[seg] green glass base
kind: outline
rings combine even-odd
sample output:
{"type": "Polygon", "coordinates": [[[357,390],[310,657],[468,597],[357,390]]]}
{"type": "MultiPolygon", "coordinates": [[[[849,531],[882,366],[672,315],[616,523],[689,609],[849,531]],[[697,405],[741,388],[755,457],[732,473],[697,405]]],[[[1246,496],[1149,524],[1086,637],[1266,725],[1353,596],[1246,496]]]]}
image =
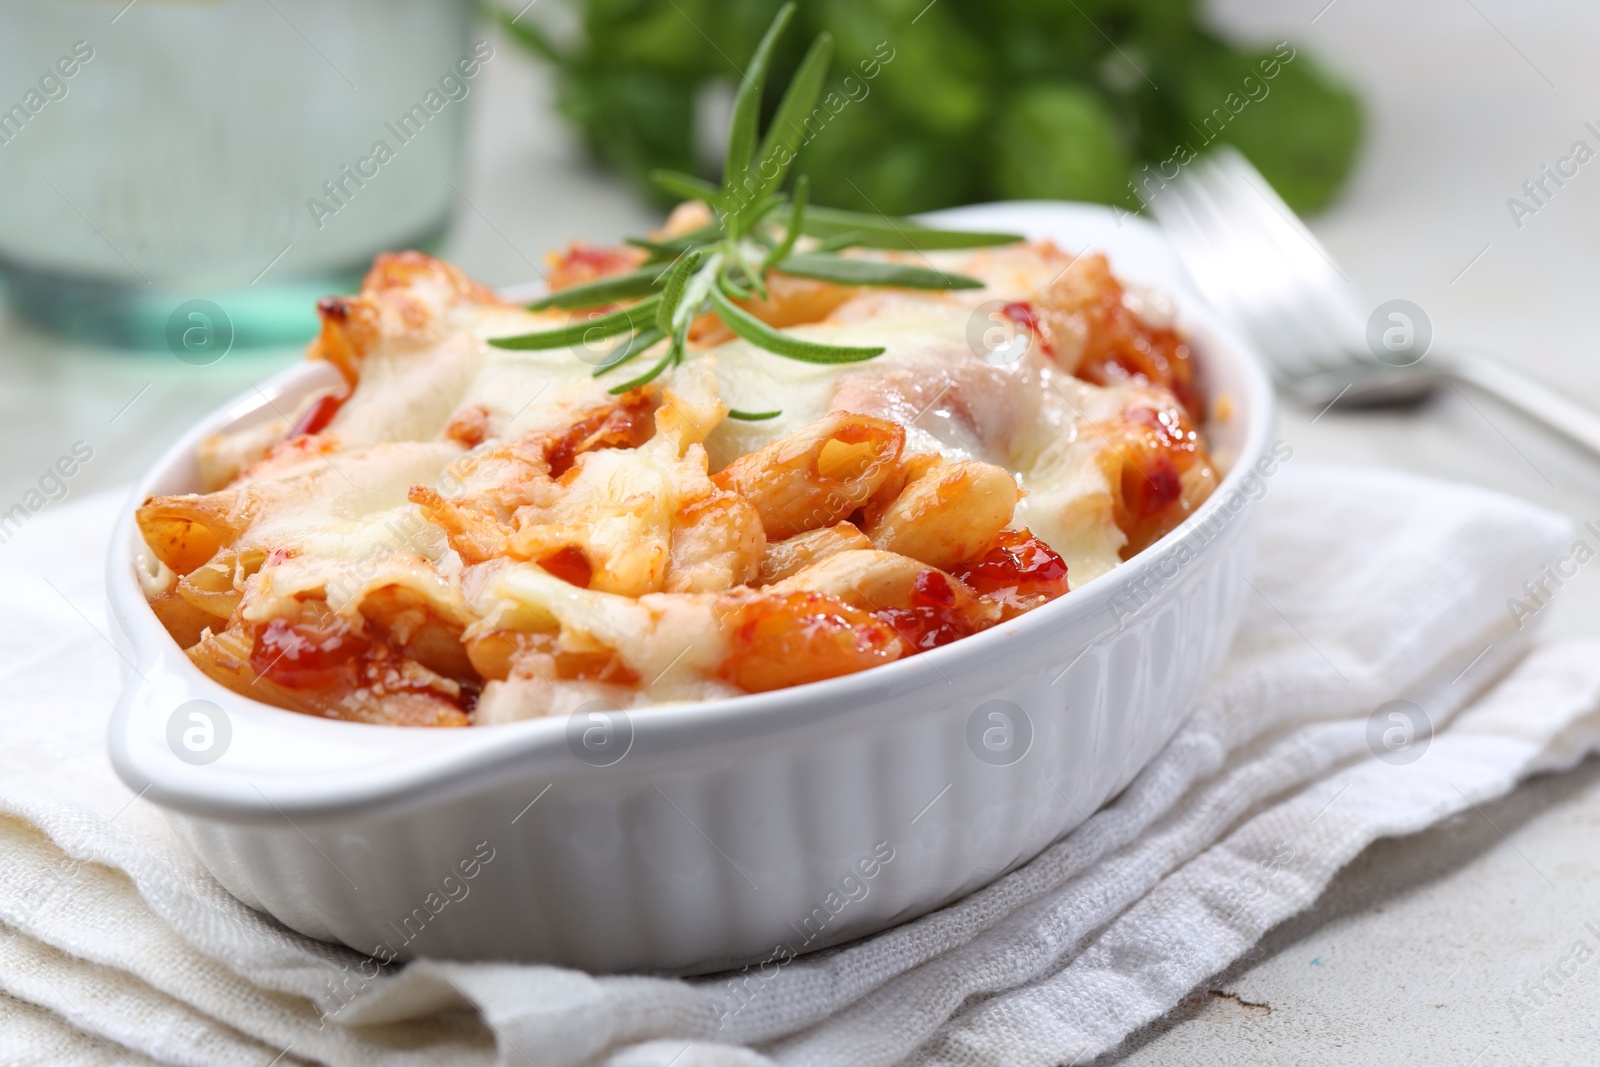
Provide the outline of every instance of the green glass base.
{"type": "MultiPolygon", "coordinates": [[[[368,265],[364,262],[347,268],[233,289],[210,291],[181,291],[84,276],[25,264],[0,257],[0,285],[17,316],[49,331],[83,341],[124,349],[194,351],[197,337],[206,347],[218,340],[233,348],[268,347],[302,343],[312,338],[319,326],[315,303],[327,294],[355,292],[368,265]]],[[[448,224],[441,222],[411,241],[397,242],[394,247],[415,248],[434,254],[442,242],[448,224]]]]}

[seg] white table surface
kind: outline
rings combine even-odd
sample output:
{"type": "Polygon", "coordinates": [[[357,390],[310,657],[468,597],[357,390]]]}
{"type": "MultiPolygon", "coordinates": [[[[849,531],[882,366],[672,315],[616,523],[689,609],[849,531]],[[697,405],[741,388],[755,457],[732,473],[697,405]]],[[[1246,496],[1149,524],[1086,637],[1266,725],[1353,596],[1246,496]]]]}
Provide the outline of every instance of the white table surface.
{"type": "MultiPolygon", "coordinates": [[[[1600,162],[1589,166],[1518,230],[1504,202],[1582,136],[1586,119],[1600,120],[1599,7],[1575,2],[1491,0],[1224,0],[1212,7],[1217,23],[1246,38],[1275,42],[1284,36],[1351,78],[1367,99],[1371,129],[1359,169],[1341,202],[1312,225],[1373,304],[1399,296],[1420,304],[1432,318],[1438,345],[1484,346],[1600,407],[1600,300],[1600,162]]],[[[1376,844],[1345,872],[1316,907],[1268,936],[1259,956],[1207,984],[1186,1007],[1132,1039],[1120,1056],[1130,1063],[1593,1062],[1600,1042],[1600,771],[1593,761],[1570,775],[1533,782],[1508,799],[1417,836],[1376,844]],[[1568,955],[1577,940],[1595,952],[1536,1013],[1519,1018],[1513,997],[1568,955]]],[[[165,355],[133,355],[68,345],[0,318],[0,510],[18,499],[76,439],[90,443],[96,455],[70,483],[73,496],[128,483],[195,417],[299,356],[296,351],[233,353],[212,368],[191,368],[165,355]]],[[[612,179],[587,168],[552,115],[544,76],[503,42],[475,98],[465,202],[445,254],[485,281],[501,285],[528,280],[543,251],[575,237],[603,242],[657,223],[612,179]]],[[[1600,519],[1600,466],[1486,400],[1450,392],[1418,414],[1323,415],[1286,407],[1282,430],[1299,457],[1389,465],[1487,485],[1587,520],[1600,519]]],[[[1543,620],[1569,631],[1600,633],[1600,566],[1589,566],[1562,590],[1543,620]]]]}

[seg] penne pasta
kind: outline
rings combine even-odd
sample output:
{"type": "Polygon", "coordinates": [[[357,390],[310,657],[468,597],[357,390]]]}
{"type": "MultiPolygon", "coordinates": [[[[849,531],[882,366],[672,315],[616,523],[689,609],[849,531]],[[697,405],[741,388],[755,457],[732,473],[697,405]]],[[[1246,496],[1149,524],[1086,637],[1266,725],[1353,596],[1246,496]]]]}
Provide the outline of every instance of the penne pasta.
{"type": "Polygon", "coordinates": [[[959,461],[932,466],[911,481],[863,529],[876,548],[914,558],[945,570],[977,555],[1010,522],[1020,494],[1014,477],[1001,467],[975,461],[959,461]]]}
{"type": "MultiPolygon", "coordinates": [[[[590,312],[510,308],[455,268],[414,252],[380,256],[357,295],[321,301],[322,330],[308,354],[335,367],[343,383],[311,391],[278,416],[207,438],[198,453],[202,492],[149,498],[135,516],[145,544],[138,570],[153,612],[201,671],[239,693],[305,714],[390,725],[460,726],[570,713],[597,699],[620,708],[731,697],[842,677],[957,642],[1058,598],[1162,537],[1204,501],[1219,480],[1194,417],[1199,396],[1189,350],[1171,323],[1150,321],[1104,263],[1039,243],[932,254],[939,269],[972,274],[990,288],[954,292],[875,289],[769,273],[765,292],[739,297],[738,337],[716,313],[674,325],[684,349],[653,340],[625,368],[607,369],[605,345],[489,344],[559,327],[568,341],[590,312]],[[970,323],[1000,322],[1032,339],[993,360],[973,340],[970,323]],[[795,361],[780,359],[743,338],[776,328],[795,361]],[[838,363],[808,361],[820,352],[850,357],[838,363]]],[[[553,288],[596,284],[611,297],[648,291],[644,250],[574,247],[552,260],[553,288]]],[[[704,206],[679,210],[663,240],[707,224],[704,206]]],[[[615,327],[627,298],[593,312],[615,327]]]]}
{"type": "Polygon", "coordinates": [[[714,478],[720,487],[740,494],[754,505],[769,539],[780,540],[841,521],[863,506],[894,472],[905,440],[905,429],[890,421],[847,413],[834,413],[733,462],[714,478]]]}
{"type": "Polygon", "coordinates": [[[872,548],[872,543],[859,529],[849,522],[841,522],[834,526],[821,528],[796,535],[782,541],[768,543],[759,563],[758,584],[769,585],[788,577],[816,562],[843,551],[872,548]]]}

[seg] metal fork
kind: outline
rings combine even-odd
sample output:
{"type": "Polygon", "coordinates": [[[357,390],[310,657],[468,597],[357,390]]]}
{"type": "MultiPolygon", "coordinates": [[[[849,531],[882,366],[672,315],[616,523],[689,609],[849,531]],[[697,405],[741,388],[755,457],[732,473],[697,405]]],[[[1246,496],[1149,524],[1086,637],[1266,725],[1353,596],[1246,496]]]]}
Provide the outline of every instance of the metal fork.
{"type": "Polygon", "coordinates": [[[1600,415],[1541,382],[1489,357],[1469,352],[1431,353],[1431,326],[1416,321],[1418,308],[1383,305],[1370,319],[1336,262],[1248,161],[1232,148],[1220,147],[1187,167],[1176,179],[1141,194],[1174,245],[1195,283],[1214,306],[1253,340],[1266,357],[1279,388],[1305,405],[1325,409],[1338,402],[1352,406],[1414,404],[1453,382],[1471,385],[1600,456],[1600,415]]]}

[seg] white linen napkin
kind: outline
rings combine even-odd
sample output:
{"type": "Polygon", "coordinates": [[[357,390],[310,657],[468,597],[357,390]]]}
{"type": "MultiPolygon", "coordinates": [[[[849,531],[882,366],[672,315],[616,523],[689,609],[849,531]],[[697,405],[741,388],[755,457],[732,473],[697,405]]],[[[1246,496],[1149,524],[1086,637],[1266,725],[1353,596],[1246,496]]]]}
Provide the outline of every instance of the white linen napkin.
{"type": "Polygon", "coordinates": [[[116,498],[98,497],[37,514],[0,554],[0,972],[0,1063],[336,1064],[605,1064],[615,1067],[777,1064],[1050,1064],[1085,1061],[1117,1044],[1244,953],[1272,926],[1310,905],[1339,868],[1378,836],[1407,834],[1502,794],[1531,773],[1566,768],[1600,745],[1600,641],[1539,639],[1507,607],[1574,539],[1567,520],[1501,495],[1391,473],[1289,464],[1266,485],[1264,537],[1246,618],[1231,655],[1184,729],[1120,797],[1024,867],[945,909],[882,934],[767,971],[686,981],[632,976],[596,977],[552,967],[420,961],[367,982],[333,1020],[319,1017],[330,981],[352,974],[363,957],[292,934],[229,897],[177,841],[157,809],[119,784],[104,755],[105,724],[120,682],[116,652],[107,639],[101,566],[116,498]]]}

